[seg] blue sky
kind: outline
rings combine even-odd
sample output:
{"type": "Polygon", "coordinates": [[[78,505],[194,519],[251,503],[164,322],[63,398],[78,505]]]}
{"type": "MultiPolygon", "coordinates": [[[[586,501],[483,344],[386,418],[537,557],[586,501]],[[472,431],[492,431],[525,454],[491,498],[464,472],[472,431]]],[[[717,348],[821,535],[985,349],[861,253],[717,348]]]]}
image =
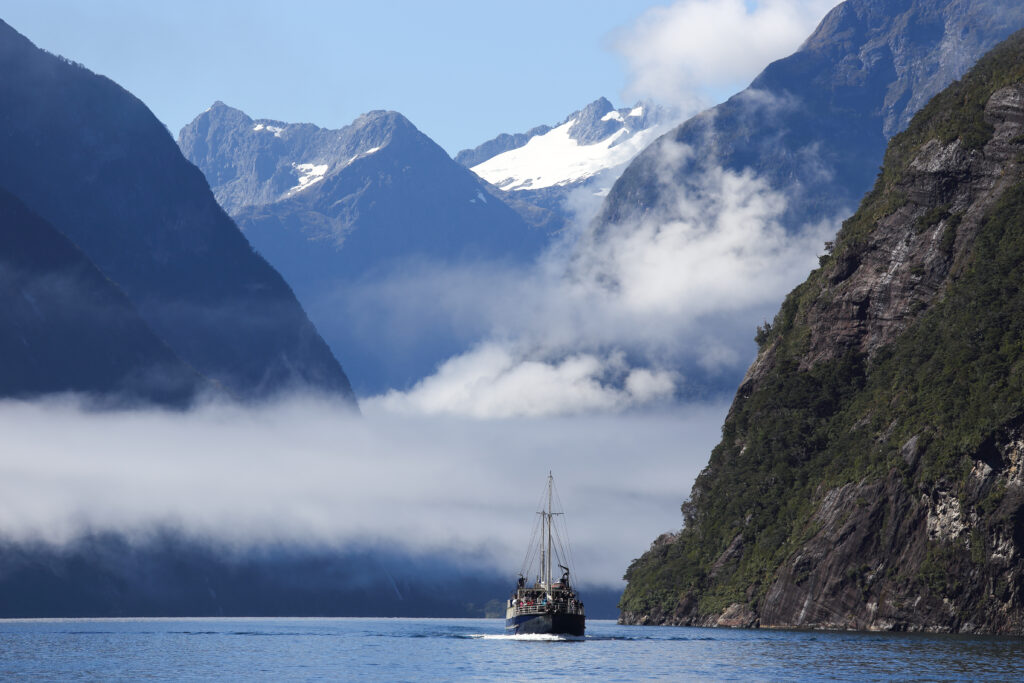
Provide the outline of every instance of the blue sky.
{"type": "Polygon", "coordinates": [[[531,0],[503,3],[455,0],[350,2],[249,0],[245,2],[104,0],[98,3],[69,0],[0,1],[0,17],[39,46],[82,63],[94,71],[109,76],[141,98],[174,133],[218,98],[255,116],[313,123],[340,128],[368,109],[396,109],[452,153],[504,132],[516,132],[543,123],[552,123],[602,95],[623,107],[620,95],[626,84],[626,64],[611,46],[616,28],[627,26],[653,4],[650,0],[596,0],[556,2],[531,0]]]}
{"type": "Polygon", "coordinates": [[[280,0],[181,0],[174,2],[151,0],[0,0],[0,17],[39,46],[69,58],[117,81],[146,102],[173,134],[218,99],[253,116],[339,128],[370,109],[397,109],[452,154],[502,133],[522,132],[538,124],[553,124],[602,95],[623,107],[647,97],[690,113],[717,102],[746,85],[769,61],[791,54],[835,0],[563,0],[520,0],[500,3],[469,0],[284,1],[280,0]]]}

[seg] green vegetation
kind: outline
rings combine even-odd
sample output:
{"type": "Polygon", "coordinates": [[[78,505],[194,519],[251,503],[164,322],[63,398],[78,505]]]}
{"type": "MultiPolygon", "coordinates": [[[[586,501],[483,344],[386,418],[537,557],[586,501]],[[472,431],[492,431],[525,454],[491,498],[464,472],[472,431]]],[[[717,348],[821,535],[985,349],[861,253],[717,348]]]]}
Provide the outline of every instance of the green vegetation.
{"type": "MultiPolygon", "coordinates": [[[[938,483],[964,491],[973,456],[993,433],[1024,412],[1024,182],[1007,191],[985,219],[963,266],[942,296],[895,341],[869,360],[854,352],[802,371],[800,364],[810,336],[805,317],[812,301],[827,289],[829,273],[856,259],[879,221],[907,203],[900,184],[919,148],[934,138],[946,144],[957,138],[969,150],[981,146],[993,133],[981,116],[985,102],[999,88],[1024,80],[1024,32],[1019,32],[990,53],[963,79],[935,98],[891,144],[875,187],[841,230],[826,263],[787,296],[773,322],[759,327],[756,339],[762,354],[770,349],[775,356],[751,394],[738,393],[723,429],[723,437],[682,508],[686,524],[677,542],[654,548],[631,565],[626,574],[629,584],[619,606],[626,611],[672,613],[685,595],[696,599],[700,615],[717,613],[734,601],[757,605],[784,561],[816,531],[812,518],[824,491],[846,483],[879,478],[892,471],[903,474],[905,486],[938,483]],[[900,447],[916,435],[922,459],[914,470],[900,456],[900,447]],[[716,567],[716,562],[739,537],[743,549],[716,567]]],[[[953,595],[961,589],[955,578],[944,575],[950,548],[937,543],[915,575],[904,577],[938,595],[953,595]]],[[[940,205],[907,227],[918,232],[946,221],[939,247],[952,255],[961,216],[940,205]]],[[[1003,493],[993,490],[978,508],[996,510],[1003,493]]],[[[984,561],[981,539],[972,539],[972,560],[984,561]]],[[[864,570],[850,580],[863,581],[864,570]]]]}
{"type": "MultiPolygon", "coordinates": [[[[963,79],[955,82],[932,99],[914,118],[906,129],[891,140],[875,186],[865,198],[855,215],[846,221],[836,240],[836,252],[839,257],[848,256],[866,243],[867,237],[880,219],[891,214],[906,204],[907,198],[901,187],[911,163],[923,145],[935,139],[945,146],[957,139],[966,150],[979,149],[991,138],[993,128],[983,119],[984,106],[993,93],[1002,88],[1024,80],[1024,31],[1019,31],[995,48],[979,61],[963,79]]],[[[923,227],[937,223],[940,219],[934,214],[923,227]]],[[[947,211],[949,207],[935,207],[936,214],[947,211]]]]}

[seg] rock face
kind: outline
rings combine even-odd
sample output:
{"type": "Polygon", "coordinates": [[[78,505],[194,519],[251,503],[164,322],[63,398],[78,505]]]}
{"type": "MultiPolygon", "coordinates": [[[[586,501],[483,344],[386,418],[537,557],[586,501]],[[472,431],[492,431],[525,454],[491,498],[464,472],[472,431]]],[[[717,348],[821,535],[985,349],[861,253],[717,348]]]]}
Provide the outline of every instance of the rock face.
{"type": "Polygon", "coordinates": [[[915,112],[936,93],[962,74],[985,52],[1024,24],[1024,6],[1014,0],[847,0],[831,11],[797,52],[768,66],[746,90],[667,133],[637,156],[612,187],[597,223],[597,231],[621,230],[643,217],[678,218],[677,199],[687,192],[697,194],[702,173],[717,167],[755,173],[788,199],[782,224],[794,231],[855,207],[872,182],[888,138],[905,127],[915,112]]]}
{"type": "Polygon", "coordinates": [[[109,80],[40,49],[0,21],[0,176],[0,184],[16,195],[34,212],[64,235],[121,290],[148,326],[179,358],[237,398],[261,398],[281,390],[305,387],[354,399],[345,374],[279,274],[257,255],[215,200],[202,174],[184,159],[164,127],[140,101],[109,80]]]}
{"type": "Polygon", "coordinates": [[[388,324],[389,314],[350,308],[347,292],[364,286],[367,280],[392,277],[426,263],[447,268],[481,262],[528,263],[539,253],[549,238],[544,229],[531,227],[499,197],[500,193],[455,161],[399,112],[371,111],[339,131],[250,117],[218,102],[182,130],[178,141],[185,155],[203,170],[221,204],[231,213],[257,251],[282,273],[335,353],[350,364],[353,380],[361,394],[407,386],[431,372],[439,362],[465,349],[465,342],[437,329],[417,330],[404,319],[388,324]]]}
{"type": "Polygon", "coordinates": [[[664,537],[628,568],[622,622],[745,626],[1024,634],[1024,460],[1024,318],[1024,60],[1024,32],[1019,32],[988,54],[967,76],[933,99],[891,143],[876,185],[843,228],[820,268],[788,296],[774,322],[758,331],[759,355],[740,387],[723,428],[723,437],[682,508],[687,525],[678,536],[664,537]]]}
{"type": "Polygon", "coordinates": [[[179,359],[147,326],[121,291],[108,279],[67,239],[8,192],[0,189],[0,356],[0,397],[30,398],[67,391],[90,396],[103,403],[117,402],[185,405],[201,390],[210,388],[198,374],[179,359]]]}

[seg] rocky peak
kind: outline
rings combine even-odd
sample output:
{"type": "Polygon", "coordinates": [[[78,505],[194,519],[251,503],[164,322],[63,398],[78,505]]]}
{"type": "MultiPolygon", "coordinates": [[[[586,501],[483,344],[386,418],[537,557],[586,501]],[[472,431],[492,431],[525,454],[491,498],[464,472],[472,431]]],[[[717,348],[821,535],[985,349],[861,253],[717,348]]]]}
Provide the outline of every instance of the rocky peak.
{"type": "Polygon", "coordinates": [[[566,119],[576,121],[569,132],[570,137],[582,145],[593,144],[605,139],[623,127],[623,120],[617,111],[615,115],[609,116],[610,112],[615,112],[613,105],[606,98],[601,97],[566,119]]]}
{"type": "Polygon", "coordinates": [[[416,129],[410,121],[398,112],[378,110],[367,112],[347,126],[335,130],[323,128],[307,123],[291,123],[265,118],[254,119],[239,110],[218,102],[180,130],[179,145],[187,157],[201,169],[211,184],[218,202],[230,213],[235,214],[246,207],[264,205],[289,198],[309,190],[353,163],[397,142],[406,152],[415,147],[430,148],[433,154],[446,156],[439,147],[416,129]]]}

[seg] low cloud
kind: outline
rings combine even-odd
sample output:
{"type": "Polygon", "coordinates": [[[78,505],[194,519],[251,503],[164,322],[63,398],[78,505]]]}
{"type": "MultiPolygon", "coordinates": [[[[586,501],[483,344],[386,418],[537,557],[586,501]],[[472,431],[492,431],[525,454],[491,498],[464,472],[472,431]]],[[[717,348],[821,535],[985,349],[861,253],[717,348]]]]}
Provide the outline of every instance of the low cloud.
{"type": "Polygon", "coordinates": [[[680,0],[666,7],[655,7],[647,11],[631,26],[613,36],[613,46],[627,62],[631,74],[626,99],[646,98],[676,106],[683,112],[694,113],[745,86],[770,62],[790,54],[800,45],[835,2],[831,0],[680,0]]]}
{"type": "Polygon", "coordinates": [[[749,170],[734,172],[707,160],[682,186],[672,178],[676,167],[693,153],[689,148],[664,140],[658,145],[662,191],[673,198],[666,209],[592,230],[593,213],[578,214],[576,224],[537,264],[515,268],[481,267],[453,272],[423,270],[387,283],[392,298],[423,302],[435,320],[473,320],[469,327],[485,331],[477,341],[408,389],[366,399],[363,404],[409,414],[458,415],[486,418],[611,412],[666,404],[690,395],[729,394],[754,354],[754,327],[774,316],[783,297],[815,267],[825,241],[834,235],[839,220],[793,227],[781,223],[787,204],[786,195],[749,170]]]}
{"type": "Polygon", "coordinates": [[[447,414],[480,418],[535,417],[575,413],[615,411],[673,398],[676,380],[674,371],[628,368],[621,353],[603,357],[592,354],[580,353],[553,360],[534,359],[528,354],[516,354],[505,346],[490,341],[446,362],[436,374],[421,381],[408,392],[393,391],[366,402],[394,412],[430,415],[447,414]]]}
{"type": "Polygon", "coordinates": [[[90,412],[74,401],[0,402],[4,446],[0,455],[0,539],[67,543],[87,532],[112,531],[141,538],[161,526],[237,548],[282,542],[343,548],[387,545],[416,554],[450,550],[484,559],[513,576],[521,565],[546,472],[553,470],[564,502],[581,582],[617,586],[626,567],[659,533],[680,527],[679,503],[717,440],[726,405],[693,406],[666,413],[564,418],[487,420],[392,414],[370,404],[360,419],[336,403],[297,397],[261,407],[212,404],[187,412],[141,411],[90,412]]]}

